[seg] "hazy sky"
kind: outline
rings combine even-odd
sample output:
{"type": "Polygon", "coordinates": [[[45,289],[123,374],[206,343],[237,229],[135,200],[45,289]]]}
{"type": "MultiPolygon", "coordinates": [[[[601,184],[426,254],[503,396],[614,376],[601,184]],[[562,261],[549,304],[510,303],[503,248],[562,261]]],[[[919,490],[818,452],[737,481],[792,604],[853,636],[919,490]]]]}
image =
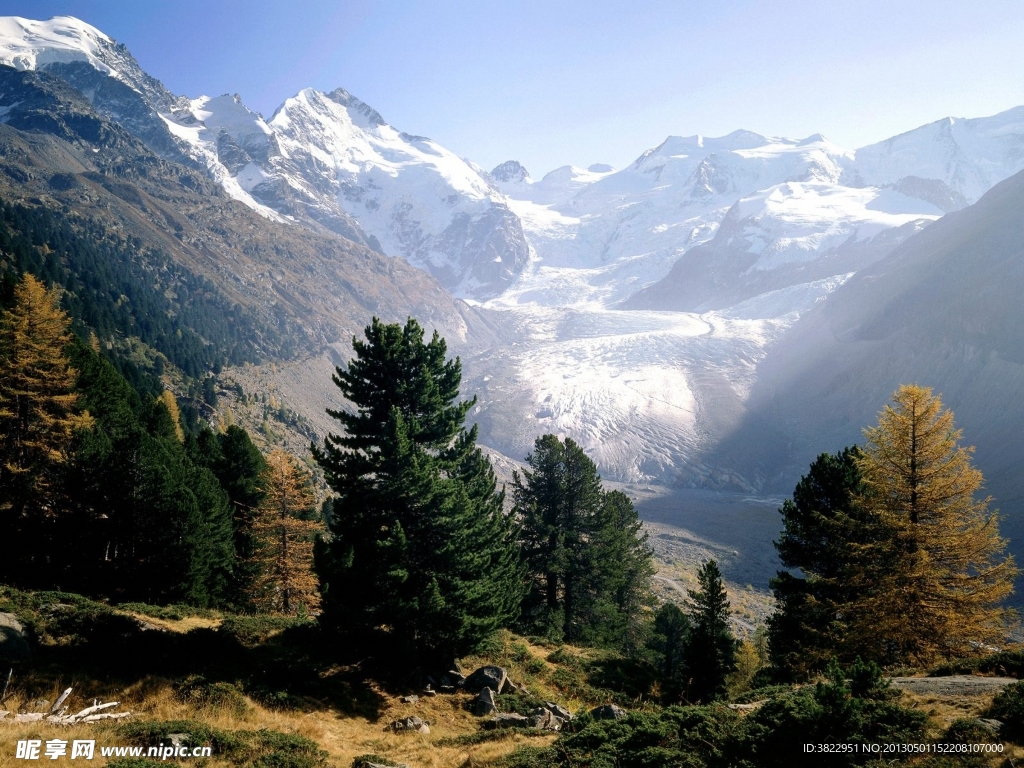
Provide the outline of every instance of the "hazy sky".
{"type": "Polygon", "coordinates": [[[402,130],[426,136],[488,168],[508,159],[520,159],[535,178],[560,165],[605,162],[621,167],[669,135],[721,135],[739,128],[797,139],[818,132],[851,149],[946,116],[984,116],[1024,103],[1024,3],[1019,1],[869,0],[644,2],[475,0],[467,2],[207,0],[142,1],[2,0],[0,13],[39,18],[65,13],[82,18],[128,46],[144,68],[175,92],[189,95],[239,93],[247,105],[269,117],[282,100],[308,85],[324,91],[342,86],[377,109],[389,123],[402,130]]]}

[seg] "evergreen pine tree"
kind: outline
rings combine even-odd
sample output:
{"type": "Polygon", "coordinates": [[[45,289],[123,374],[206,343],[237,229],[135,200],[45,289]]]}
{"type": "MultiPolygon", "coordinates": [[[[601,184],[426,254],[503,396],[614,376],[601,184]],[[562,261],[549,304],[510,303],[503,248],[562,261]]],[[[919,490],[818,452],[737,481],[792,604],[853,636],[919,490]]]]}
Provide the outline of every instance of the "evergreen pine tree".
{"type": "Polygon", "coordinates": [[[681,700],[685,687],[685,655],[691,629],[691,624],[687,615],[674,603],[666,603],[659,608],[655,614],[648,646],[654,655],[654,662],[658,670],[662,702],[675,704],[681,700]]]}
{"type": "Polygon", "coordinates": [[[218,438],[220,450],[219,459],[212,468],[228,495],[231,505],[234,547],[236,556],[232,590],[233,602],[240,603],[249,591],[258,574],[254,562],[256,534],[253,529],[257,509],[263,501],[264,492],[260,480],[267,466],[263,455],[253,443],[247,431],[236,425],[230,425],[218,438]]]}
{"type": "Polygon", "coordinates": [[[457,402],[462,367],[458,359],[446,361],[446,345],[436,332],[427,344],[420,324],[410,318],[404,326],[374,321],[365,331],[366,341],[352,340],[356,356],[332,378],[343,394],[356,408],[355,412],[328,411],[344,427],[343,435],[329,435],[323,447],[313,449],[331,488],[339,495],[332,504],[332,539],[318,551],[317,569],[322,585],[324,627],[345,633],[351,643],[372,649],[376,657],[411,670],[443,665],[473,649],[488,635],[514,618],[521,595],[521,576],[511,520],[502,513],[502,494],[496,492],[493,470],[476,445],[476,427],[466,432],[463,419],[475,400],[457,402]]]}
{"type": "Polygon", "coordinates": [[[728,622],[730,605],[727,597],[721,573],[715,561],[710,560],[703,564],[698,572],[698,590],[688,590],[688,604],[691,627],[684,655],[686,690],[685,696],[692,702],[709,702],[720,697],[725,693],[727,676],[735,670],[737,644],[729,628],[728,622]]]}
{"type": "Polygon", "coordinates": [[[797,572],[781,571],[770,582],[777,609],[769,619],[769,644],[773,669],[783,678],[801,680],[823,671],[832,657],[841,653],[845,642],[846,629],[840,607],[852,599],[850,571],[854,554],[852,544],[866,535],[865,521],[858,501],[864,489],[858,464],[859,449],[853,446],[835,455],[821,454],[795,488],[791,499],[787,499],[780,510],[783,518],[783,531],[775,545],[783,566],[797,572]]]}
{"type": "Polygon", "coordinates": [[[602,645],[614,645],[629,653],[637,652],[644,644],[647,625],[644,614],[652,606],[653,598],[650,589],[651,578],[654,574],[653,555],[647,544],[647,535],[631,501],[623,492],[617,491],[604,492],[601,506],[589,544],[590,558],[596,566],[591,571],[594,577],[587,589],[587,607],[591,616],[593,642],[602,645]]]}
{"type": "Polygon", "coordinates": [[[974,449],[958,445],[963,433],[954,427],[952,412],[943,408],[940,398],[925,387],[906,385],[899,388],[873,428],[865,429],[866,445],[858,463],[867,491],[861,499],[869,521],[882,533],[855,547],[860,563],[852,578],[857,597],[842,609],[849,618],[851,643],[885,662],[927,665],[938,659],[974,654],[979,644],[999,639],[1006,613],[1001,603],[1010,594],[1017,571],[1012,558],[1003,555],[1006,543],[998,532],[998,514],[988,510],[989,498],[976,498],[984,480],[969,458],[974,449]]]}
{"type": "Polygon", "coordinates": [[[231,602],[238,606],[246,606],[260,567],[256,558],[256,534],[253,530],[258,508],[263,499],[263,481],[267,465],[265,459],[243,428],[231,424],[224,432],[217,434],[205,427],[196,435],[190,434],[186,441],[187,450],[193,462],[212,471],[227,494],[230,502],[235,558],[231,589],[231,602]]]}
{"type": "Polygon", "coordinates": [[[574,441],[546,435],[537,439],[534,450],[526,459],[530,469],[514,476],[515,512],[521,524],[520,544],[531,575],[530,590],[523,602],[523,622],[527,630],[574,642],[624,646],[633,649],[640,645],[641,610],[649,603],[649,577],[653,574],[652,557],[632,503],[622,492],[604,492],[594,463],[574,441]]]}
{"type": "Polygon", "coordinates": [[[51,565],[51,544],[57,519],[67,505],[61,494],[61,473],[72,453],[72,441],[76,432],[92,425],[90,416],[77,410],[78,395],[74,390],[75,374],[65,354],[71,337],[68,331],[69,320],[58,304],[58,296],[27,273],[15,287],[14,306],[0,316],[0,536],[6,543],[2,569],[7,580],[16,578],[23,582],[44,578],[51,565]]]}
{"type": "Polygon", "coordinates": [[[314,506],[316,499],[308,473],[301,470],[287,453],[279,449],[272,452],[266,460],[266,468],[261,478],[263,494],[252,528],[256,538],[253,557],[256,576],[250,589],[252,602],[262,610],[287,614],[317,609],[319,605],[318,583],[313,572],[313,536],[321,528],[318,523],[303,517],[314,506]]]}
{"type": "Polygon", "coordinates": [[[191,436],[184,445],[177,438],[174,420],[162,398],[140,397],[111,363],[87,345],[76,341],[70,347],[78,374],[77,387],[82,402],[94,417],[94,427],[81,435],[67,483],[76,489],[70,505],[77,523],[72,527],[61,525],[65,573],[53,571],[51,584],[126,600],[142,600],[155,603],[173,600],[208,605],[223,605],[229,597],[235,559],[228,499],[218,479],[197,459],[218,447],[210,431],[191,436]]]}

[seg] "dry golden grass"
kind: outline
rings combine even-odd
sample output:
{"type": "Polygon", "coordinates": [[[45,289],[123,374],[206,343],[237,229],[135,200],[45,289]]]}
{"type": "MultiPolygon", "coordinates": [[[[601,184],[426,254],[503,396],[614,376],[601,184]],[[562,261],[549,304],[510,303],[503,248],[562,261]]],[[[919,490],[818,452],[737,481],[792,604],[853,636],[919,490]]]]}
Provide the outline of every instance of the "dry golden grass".
{"type": "MultiPolygon", "coordinates": [[[[244,712],[222,707],[198,706],[180,701],[174,694],[170,680],[148,679],[122,690],[96,688],[92,691],[106,700],[119,700],[121,704],[117,711],[131,711],[136,719],[161,721],[194,720],[224,731],[268,729],[309,738],[329,752],[329,764],[348,768],[356,756],[371,753],[421,768],[454,768],[458,766],[482,764],[513,751],[518,744],[547,745],[555,737],[530,737],[512,733],[500,740],[465,746],[437,745],[440,740],[477,733],[481,722],[462,707],[471,697],[463,694],[422,698],[414,704],[404,704],[396,697],[388,697],[376,721],[358,717],[345,717],[329,710],[308,712],[270,710],[248,699],[250,707],[244,712]],[[415,714],[430,723],[430,734],[394,733],[386,729],[389,722],[415,714]]],[[[15,743],[22,739],[96,739],[97,757],[88,764],[102,766],[107,761],[98,754],[99,746],[124,745],[125,741],[108,722],[65,727],[42,723],[16,723],[9,717],[0,723],[0,768],[23,768],[31,763],[15,758],[15,743]]],[[[14,712],[26,702],[22,695],[15,693],[3,707],[14,712]]],[[[45,761],[48,766],[80,765],[84,762],[66,757],[45,761]]],[[[211,768],[233,765],[214,756],[208,764],[211,768]]],[[[92,702],[73,694],[72,706],[86,706],[92,702]]],[[[53,700],[61,692],[57,686],[43,697],[53,700]]]]}
{"type": "Polygon", "coordinates": [[[190,616],[177,620],[159,618],[135,612],[120,610],[116,612],[133,617],[145,625],[150,625],[159,629],[183,633],[195,628],[215,628],[221,624],[222,618],[208,618],[196,616],[190,616]]]}
{"type": "MultiPolygon", "coordinates": [[[[373,754],[421,768],[454,768],[483,765],[513,751],[519,744],[548,745],[554,741],[554,735],[540,737],[509,733],[499,739],[471,745],[450,745],[443,741],[479,732],[482,720],[469,713],[465,706],[473,697],[467,694],[423,696],[416,703],[403,703],[398,696],[373,688],[382,701],[375,719],[356,717],[328,709],[312,711],[270,709],[244,696],[244,706],[217,706],[187,701],[175,694],[173,680],[156,677],[146,678],[125,688],[94,680],[74,677],[50,682],[48,687],[29,677],[16,684],[3,708],[15,713],[37,699],[55,700],[66,686],[74,688],[69,703],[73,711],[93,703],[93,699],[121,702],[116,711],[132,711],[134,720],[157,721],[193,720],[223,731],[266,729],[310,738],[329,753],[329,765],[347,768],[358,755],[373,754]],[[430,734],[393,733],[387,724],[414,714],[430,724],[430,734]]],[[[15,758],[16,742],[23,739],[96,739],[97,755],[88,765],[104,766],[107,760],[99,755],[98,747],[128,745],[111,722],[61,727],[45,723],[15,723],[10,715],[0,722],[0,768],[23,768],[34,763],[15,758]]],[[[543,659],[551,650],[503,632],[501,649],[494,657],[465,659],[466,666],[502,662],[517,683],[528,683],[535,695],[564,702],[575,710],[586,703],[568,701],[553,688],[538,681],[556,667],[543,659]]],[[[192,628],[216,626],[219,620],[190,617],[180,620],[157,619],[139,614],[130,614],[168,631],[185,632],[192,628]]],[[[56,766],[85,764],[65,756],[45,763],[56,766]]],[[[212,768],[233,765],[215,755],[205,764],[212,768]]]]}

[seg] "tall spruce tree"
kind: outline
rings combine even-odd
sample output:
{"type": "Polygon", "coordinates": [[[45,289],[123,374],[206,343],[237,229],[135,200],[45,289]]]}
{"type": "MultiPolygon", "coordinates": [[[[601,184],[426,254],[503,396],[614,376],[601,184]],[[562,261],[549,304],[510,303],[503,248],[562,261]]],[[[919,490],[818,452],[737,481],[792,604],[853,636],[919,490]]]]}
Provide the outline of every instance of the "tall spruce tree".
{"type": "Polygon", "coordinates": [[[875,659],[891,663],[931,664],[937,659],[975,654],[979,645],[1001,638],[1006,611],[1001,602],[1010,594],[1018,571],[1011,557],[1004,556],[1006,541],[999,536],[998,514],[988,509],[989,498],[977,496],[984,478],[971,462],[972,449],[959,444],[963,432],[954,426],[953,415],[927,387],[903,385],[894,393],[893,402],[881,412],[877,426],[865,430],[866,444],[857,462],[867,491],[861,499],[870,523],[885,534],[854,545],[860,561],[850,580],[858,595],[842,609],[849,619],[851,642],[875,659]]]}
{"type": "Polygon", "coordinates": [[[854,559],[853,544],[866,536],[865,520],[859,502],[864,489],[857,460],[861,450],[853,446],[834,455],[821,453],[795,488],[791,499],[787,499],[780,510],[783,520],[783,531],[775,545],[783,565],[792,571],[780,571],[770,582],[777,609],[767,622],[772,667],[784,679],[803,680],[826,669],[830,659],[841,653],[845,643],[846,628],[841,607],[853,598],[850,570],[854,559]]]}
{"type": "Polygon", "coordinates": [[[260,565],[256,557],[256,536],[254,528],[258,508],[264,497],[262,480],[267,466],[266,461],[245,430],[237,425],[230,425],[224,432],[215,435],[210,429],[204,427],[197,435],[190,434],[185,442],[191,459],[196,463],[212,471],[228,495],[232,519],[235,565],[232,573],[231,602],[237,606],[248,606],[254,583],[259,576],[260,565]]]}
{"type": "Polygon", "coordinates": [[[731,632],[728,623],[730,605],[726,593],[721,573],[715,561],[711,559],[702,565],[698,572],[698,590],[688,590],[688,604],[691,627],[686,644],[684,656],[684,678],[686,682],[686,698],[693,702],[708,702],[719,698],[725,693],[727,678],[736,668],[737,643],[731,632]]]}
{"type": "Polygon", "coordinates": [[[375,317],[363,340],[353,339],[355,356],[346,368],[338,368],[333,380],[356,411],[328,411],[344,428],[344,434],[328,436],[322,448],[314,446],[315,456],[337,496],[333,504],[332,537],[318,552],[317,569],[322,585],[324,627],[346,634],[350,644],[372,650],[377,660],[410,670],[434,668],[470,651],[495,630],[511,621],[518,611],[522,580],[512,521],[502,513],[503,493],[498,493],[491,465],[476,446],[476,426],[467,431],[462,424],[475,400],[457,402],[462,371],[460,360],[446,360],[447,346],[436,332],[426,344],[422,327],[411,317],[404,326],[382,323],[375,317]]]}
{"type": "Polygon", "coordinates": [[[685,675],[685,655],[691,629],[691,623],[689,618],[680,607],[672,603],[665,603],[656,611],[648,646],[654,657],[654,662],[659,674],[659,682],[662,701],[668,704],[678,703],[681,699],[686,686],[685,675]]]}
{"type": "Polygon", "coordinates": [[[184,601],[205,605],[223,605],[230,596],[229,584],[235,560],[231,539],[231,520],[227,497],[214,474],[194,461],[177,437],[174,419],[162,398],[141,397],[115,369],[112,364],[82,342],[71,345],[75,368],[79,371],[77,387],[83,403],[95,417],[94,427],[81,435],[68,483],[76,488],[72,506],[81,524],[72,529],[62,526],[66,562],[74,565],[66,574],[54,572],[52,584],[121,599],[151,602],[184,601]]]}
{"type": "Polygon", "coordinates": [[[653,574],[652,557],[632,503],[622,492],[604,492],[594,463],[576,442],[549,434],[536,439],[534,451],[525,458],[531,469],[515,475],[513,488],[515,511],[521,525],[520,541],[530,574],[530,589],[523,603],[523,622],[527,630],[575,642],[634,647],[639,644],[638,630],[642,608],[649,603],[649,577],[653,574]]]}

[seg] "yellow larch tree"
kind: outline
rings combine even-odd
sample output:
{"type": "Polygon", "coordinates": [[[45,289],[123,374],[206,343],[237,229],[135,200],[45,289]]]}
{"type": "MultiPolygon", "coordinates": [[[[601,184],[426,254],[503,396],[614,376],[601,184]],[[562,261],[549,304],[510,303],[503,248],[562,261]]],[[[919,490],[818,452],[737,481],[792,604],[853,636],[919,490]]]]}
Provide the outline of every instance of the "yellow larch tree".
{"type": "Polygon", "coordinates": [[[164,390],[159,397],[167,409],[173,423],[176,437],[179,442],[184,442],[184,433],[181,424],[180,410],[175,396],[170,390],[164,390]]]}
{"type": "Polygon", "coordinates": [[[71,337],[68,328],[70,320],[59,306],[57,290],[47,290],[43,283],[27,273],[16,286],[14,307],[0,315],[0,510],[9,526],[20,528],[18,520],[53,516],[59,506],[55,497],[59,468],[68,461],[75,430],[86,428],[93,422],[88,414],[77,411],[78,396],[74,389],[77,374],[64,354],[71,337]]]}
{"type": "Polygon", "coordinates": [[[261,480],[265,498],[258,508],[253,527],[258,542],[254,559],[259,569],[251,591],[251,599],[261,610],[291,614],[301,610],[312,611],[319,607],[318,581],[313,571],[313,538],[322,527],[318,521],[304,518],[314,507],[316,501],[309,474],[298,466],[289,454],[277,448],[267,458],[267,467],[261,480]]]}
{"type": "Polygon", "coordinates": [[[873,531],[864,543],[850,544],[859,551],[853,560],[861,565],[852,578],[858,583],[855,602],[844,609],[850,630],[849,641],[865,649],[872,648],[886,661],[926,666],[939,659],[976,654],[984,644],[999,638],[1008,614],[1001,602],[1010,594],[1018,571],[1011,557],[1004,556],[1006,542],[999,534],[997,513],[989,510],[990,498],[978,496],[983,483],[982,473],[971,464],[973,448],[959,445],[962,432],[954,426],[954,415],[929,388],[905,384],[894,393],[893,402],[882,411],[877,426],[865,430],[866,444],[858,462],[866,488],[860,500],[873,531]]]}

